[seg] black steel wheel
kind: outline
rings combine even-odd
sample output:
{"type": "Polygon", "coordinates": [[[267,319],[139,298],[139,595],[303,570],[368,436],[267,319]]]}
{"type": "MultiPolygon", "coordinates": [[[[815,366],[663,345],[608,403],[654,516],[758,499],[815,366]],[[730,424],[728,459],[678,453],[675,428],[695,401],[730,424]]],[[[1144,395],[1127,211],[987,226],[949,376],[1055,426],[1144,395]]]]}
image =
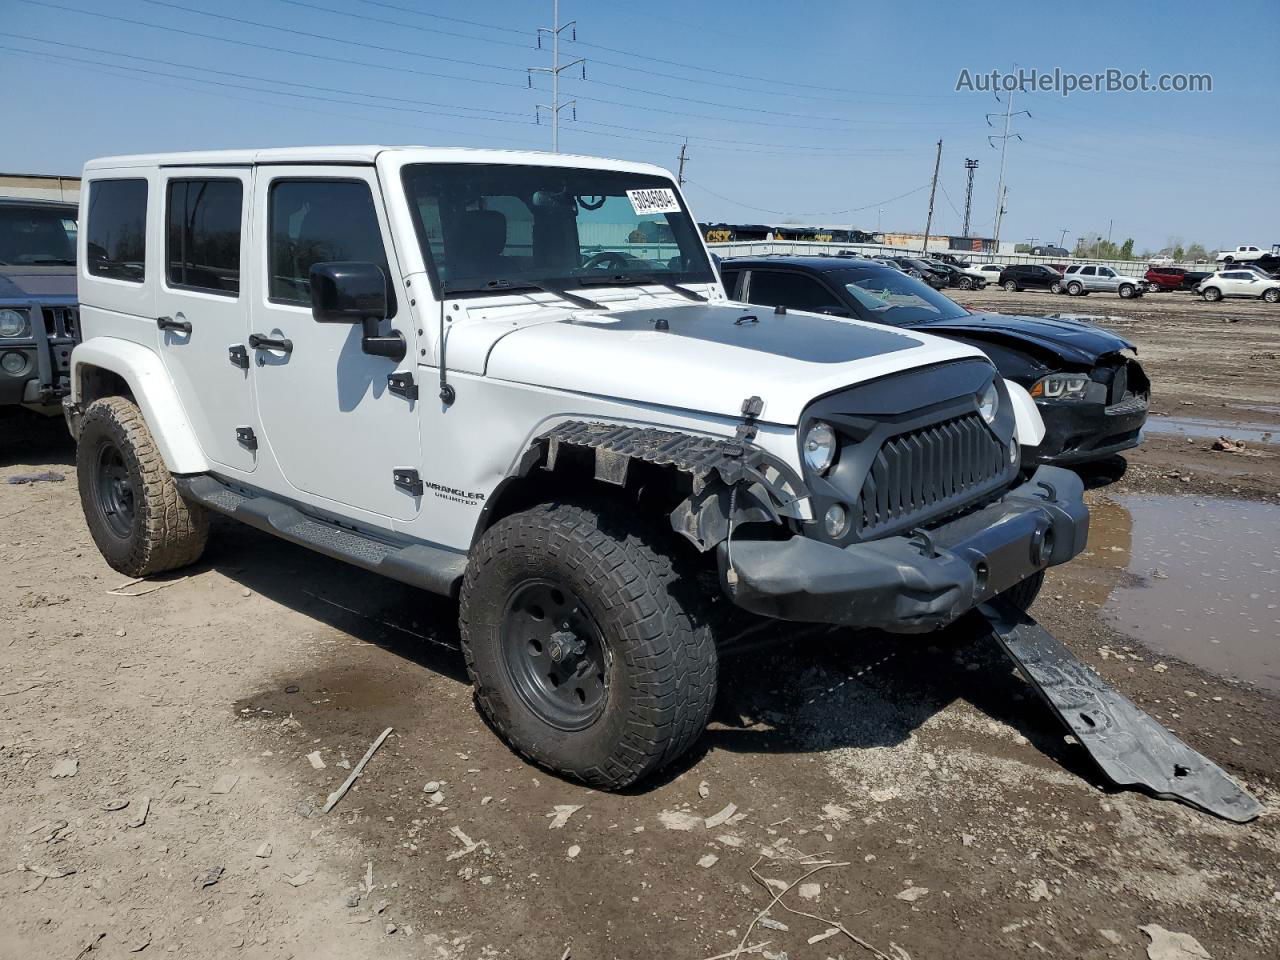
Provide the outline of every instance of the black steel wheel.
{"type": "Polygon", "coordinates": [[[712,623],[716,597],[705,589],[695,557],[678,545],[668,523],[608,500],[590,504],[545,503],[498,520],[472,549],[460,595],[461,644],[478,707],[491,726],[515,751],[553,772],[604,789],[622,789],[661,769],[689,749],[704,731],[715,697],[718,662],[712,623]]]}
{"type": "Polygon", "coordinates": [[[77,474],[81,503],[89,531],[102,555],[113,568],[127,576],[142,577],[194,563],[200,557],[208,537],[208,518],[202,506],[188,503],[181,497],[138,407],[126,397],[109,397],[94,401],[86,410],[77,440],[77,474]]]}
{"type": "Polygon", "coordinates": [[[608,695],[609,653],[601,632],[585,605],[567,585],[545,578],[523,582],[508,597],[502,625],[501,647],[508,678],[525,705],[547,724],[561,730],[571,731],[587,727],[602,710],[608,695]]]}

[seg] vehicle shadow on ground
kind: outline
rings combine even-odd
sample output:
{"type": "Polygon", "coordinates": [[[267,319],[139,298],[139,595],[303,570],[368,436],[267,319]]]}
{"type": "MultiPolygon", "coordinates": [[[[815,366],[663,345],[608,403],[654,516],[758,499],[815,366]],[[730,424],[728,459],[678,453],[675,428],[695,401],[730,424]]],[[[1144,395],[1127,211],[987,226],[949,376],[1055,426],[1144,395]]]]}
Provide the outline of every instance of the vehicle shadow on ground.
{"type": "Polygon", "coordinates": [[[20,464],[36,468],[49,467],[73,467],[75,463],[75,443],[61,417],[46,417],[20,409],[0,412],[0,469],[20,464]]]}
{"type": "MultiPolygon", "coordinates": [[[[893,747],[907,741],[918,728],[956,701],[965,701],[991,719],[1012,727],[1055,763],[1075,775],[1096,781],[1096,771],[1085,752],[1063,740],[1066,730],[1021,678],[976,615],[944,631],[926,636],[901,636],[798,624],[757,622],[746,642],[729,645],[722,657],[718,699],[708,731],[692,750],[656,776],[624,792],[643,795],[682,776],[714,748],[741,754],[802,754],[849,748],[893,747]]],[[[215,516],[209,548],[200,566],[218,571],[243,587],[326,626],[464,686],[469,683],[458,642],[456,603],[323,556],[235,522],[215,516]]],[[[316,676],[330,677],[330,669],[323,667],[316,676]]]]}
{"type": "Polygon", "coordinates": [[[1102,460],[1076,465],[1073,469],[1080,477],[1086,490],[1106,487],[1113,483],[1117,482],[1124,477],[1128,467],[1128,461],[1121,455],[1113,455],[1102,460]]]}
{"type": "Polygon", "coordinates": [[[705,745],[738,753],[799,754],[839,749],[891,747],[904,743],[925,723],[957,701],[965,701],[988,718],[1013,728],[1049,759],[1072,774],[1097,781],[1097,769],[1084,751],[1064,739],[1067,729],[1020,676],[976,613],[943,632],[926,636],[898,635],[837,629],[817,633],[769,652],[729,658],[722,664],[720,699],[705,745]]]}

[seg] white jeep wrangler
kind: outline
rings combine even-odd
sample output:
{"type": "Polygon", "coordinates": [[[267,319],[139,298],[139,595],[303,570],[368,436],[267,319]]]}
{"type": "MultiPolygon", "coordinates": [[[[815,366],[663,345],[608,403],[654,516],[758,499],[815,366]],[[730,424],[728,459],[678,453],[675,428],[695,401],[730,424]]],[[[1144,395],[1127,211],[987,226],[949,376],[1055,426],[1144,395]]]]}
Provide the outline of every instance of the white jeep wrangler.
{"type": "Polygon", "coordinates": [[[549,769],[603,788],[623,788],[675,759],[702,734],[717,690],[717,627],[732,604],[766,617],[913,632],[930,631],[1001,595],[1026,608],[1048,568],[1082,551],[1089,522],[1077,476],[1049,466],[1021,479],[1019,443],[1036,445],[1043,429],[1031,399],[970,346],[878,325],[728,302],[695,223],[671,175],[655,166],[563,155],[460,149],[337,147],[108,158],[86,164],[78,244],[83,343],[74,349],[67,419],[78,441],[79,488],[88,525],[101,552],[119,572],[142,577],[197,561],[215,510],[306,547],[460,601],[461,641],[479,707],[512,748],[549,769]]]}

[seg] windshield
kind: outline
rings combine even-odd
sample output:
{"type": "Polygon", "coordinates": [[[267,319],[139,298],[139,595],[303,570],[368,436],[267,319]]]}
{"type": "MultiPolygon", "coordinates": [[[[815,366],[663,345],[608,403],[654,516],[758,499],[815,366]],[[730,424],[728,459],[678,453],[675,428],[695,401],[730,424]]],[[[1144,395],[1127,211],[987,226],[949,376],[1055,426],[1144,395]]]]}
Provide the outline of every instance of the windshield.
{"type": "Polygon", "coordinates": [[[695,224],[669,179],[641,174],[564,167],[487,164],[419,164],[405,167],[404,184],[423,250],[438,289],[447,294],[518,289],[559,289],[637,283],[715,282],[695,224]]]}
{"type": "Polygon", "coordinates": [[[860,318],[874,322],[902,325],[957,318],[968,315],[968,311],[919,280],[897,271],[885,270],[850,270],[841,272],[839,279],[856,305],[860,318]]]}
{"type": "Polygon", "coordinates": [[[14,206],[2,205],[0,209],[0,265],[75,265],[76,221],[74,213],[53,208],[14,206]]]}

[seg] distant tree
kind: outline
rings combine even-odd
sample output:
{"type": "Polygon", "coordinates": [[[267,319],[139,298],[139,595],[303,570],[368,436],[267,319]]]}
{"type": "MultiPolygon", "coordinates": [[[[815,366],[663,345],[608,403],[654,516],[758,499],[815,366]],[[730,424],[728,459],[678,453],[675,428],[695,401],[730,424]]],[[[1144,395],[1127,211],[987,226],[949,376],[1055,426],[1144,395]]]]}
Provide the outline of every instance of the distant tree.
{"type": "Polygon", "coordinates": [[[1186,259],[1193,260],[1208,259],[1208,252],[1202,244],[1198,243],[1193,243],[1187,247],[1185,253],[1186,259]]]}
{"type": "Polygon", "coordinates": [[[1122,245],[1119,252],[1120,259],[1129,260],[1134,259],[1134,240],[1131,238],[1127,238],[1122,245]]]}
{"type": "Polygon", "coordinates": [[[1021,243],[1015,244],[1014,253],[1029,254],[1031,250],[1031,244],[1021,243]]]}

